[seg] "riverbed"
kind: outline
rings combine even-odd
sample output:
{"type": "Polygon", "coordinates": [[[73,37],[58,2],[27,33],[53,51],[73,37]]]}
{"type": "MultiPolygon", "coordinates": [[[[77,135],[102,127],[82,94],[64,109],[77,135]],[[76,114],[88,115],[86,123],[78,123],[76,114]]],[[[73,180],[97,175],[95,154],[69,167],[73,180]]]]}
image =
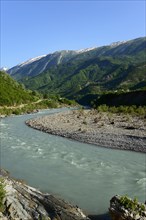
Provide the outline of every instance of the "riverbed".
{"type": "Polygon", "coordinates": [[[8,117],[1,120],[1,159],[1,166],[6,169],[16,178],[24,179],[28,184],[37,188],[45,192],[49,192],[67,200],[80,207],[87,213],[98,214],[102,214],[108,211],[109,201],[112,196],[116,194],[124,195],[126,194],[134,199],[134,195],[142,202],[144,202],[146,193],[145,191],[146,185],[145,167],[146,163],[146,154],[127,151],[109,149],[98,146],[96,147],[90,144],[86,144],[60,137],[44,133],[33,129],[25,125],[25,121],[31,118],[62,111],[68,110],[64,108],[65,109],[44,110],[36,114],[8,117]]]}

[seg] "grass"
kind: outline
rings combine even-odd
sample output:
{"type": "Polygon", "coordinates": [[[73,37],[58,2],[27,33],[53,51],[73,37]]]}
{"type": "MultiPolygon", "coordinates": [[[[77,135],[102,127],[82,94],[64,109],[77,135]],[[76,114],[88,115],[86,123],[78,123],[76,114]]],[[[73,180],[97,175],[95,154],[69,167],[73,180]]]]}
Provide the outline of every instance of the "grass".
{"type": "Polygon", "coordinates": [[[135,215],[140,214],[138,215],[142,215],[145,210],[146,212],[145,206],[142,204],[138,203],[138,201],[136,197],[132,200],[133,199],[131,199],[126,196],[122,196],[120,199],[120,203],[123,207],[124,205],[124,208],[135,213],[135,215]]]}
{"type": "Polygon", "coordinates": [[[4,188],[4,183],[3,178],[0,178],[0,212],[4,211],[4,207],[3,200],[5,196],[6,192],[4,188]]]}
{"type": "Polygon", "coordinates": [[[121,106],[117,107],[113,106],[111,107],[104,104],[105,105],[101,105],[97,107],[98,112],[103,112],[118,113],[129,114],[135,116],[144,116],[142,117],[146,118],[146,106],[140,106],[138,107],[134,105],[130,106],[121,106]]]}
{"type": "Polygon", "coordinates": [[[10,108],[12,107],[6,108],[8,107],[1,107],[0,110],[0,115],[6,115],[8,116],[13,114],[16,115],[25,114],[33,112],[35,110],[39,109],[56,108],[63,106],[71,106],[75,105],[75,102],[69,100],[63,99],[60,101],[61,100],[47,99],[49,100],[45,99],[37,103],[33,103],[27,104],[26,105],[22,107],[17,106],[10,108]]]}

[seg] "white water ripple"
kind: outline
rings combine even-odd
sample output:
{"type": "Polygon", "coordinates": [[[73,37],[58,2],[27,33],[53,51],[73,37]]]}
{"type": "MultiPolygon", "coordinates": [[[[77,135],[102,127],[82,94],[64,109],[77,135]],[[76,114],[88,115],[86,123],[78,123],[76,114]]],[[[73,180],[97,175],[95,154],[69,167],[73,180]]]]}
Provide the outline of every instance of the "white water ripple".
{"type": "Polygon", "coordinates": [[[140,178],[142,179],[137,180],[137,185],[138,183],[141,187],[146,189],[146,177],[144,178],[140,178]]]}
{"type": "MultiPolygon", "coordinates": [[[[144,190],[146,182],[145,173],[145,155],[140,153],[114,150],[92,146],[92,145],[71,141],[67,139],[50,135],[30,128],[25,125],[24,121],[37,115],[24,115],[20,117],[11,117],[2,119],[1,157],[1,165],[11,173],[15,178],[25,179],[27,183],[42,190],[56,194],[65,199],[77,205],[85,210],[89,213],[102,213],[107,212],[109,206],[109,202],[112,196],[116,194],[126,194],[131,197],[136,196],[142,203],[145,199],[144,190]]],[[[50,111],[45,111],[45,114],[54,112],[51,109],[50,111]]],[[[43,111],[38,115],[43,114],[43,111]]],[[[55,112],[60,110],[55,110],[55,112]]]]}

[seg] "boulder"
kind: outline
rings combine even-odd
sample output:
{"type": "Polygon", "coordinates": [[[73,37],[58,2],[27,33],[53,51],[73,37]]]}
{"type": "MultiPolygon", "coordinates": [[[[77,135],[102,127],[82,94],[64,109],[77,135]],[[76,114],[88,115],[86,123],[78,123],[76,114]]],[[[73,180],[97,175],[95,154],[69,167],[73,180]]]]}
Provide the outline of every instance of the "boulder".
{"type": "Polygon", "coordinates": [[[146,205],[143,203],[138,202],[136,199],[134,200],[131,199],[126,196],[122,196],[116,195],[110,201],[110,205],[109,212],[112,220],[146,220],[146,205]]]}

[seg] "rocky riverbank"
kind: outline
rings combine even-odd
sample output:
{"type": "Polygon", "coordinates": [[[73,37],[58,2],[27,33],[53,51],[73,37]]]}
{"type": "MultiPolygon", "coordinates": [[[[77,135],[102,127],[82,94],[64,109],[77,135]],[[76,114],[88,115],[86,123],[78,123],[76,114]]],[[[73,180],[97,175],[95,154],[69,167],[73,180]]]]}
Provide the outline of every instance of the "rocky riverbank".
{"type": "MultiPolygon", "coordinates": [[[[1,169],[0,170],[0,184],[2,183],[4,187],[5,193],[5,195],[3,201],[3,207],[4,208],[0,207],[0,219],[5,220],[11,220],[15,219],[20,220],[90,220],[82,211],[81,209],[76,206],[74,206],[67,202],[59,198],[54,197],[54,196],[47,193],[43,193],[36,189],[27,185],[20,181],[14,179],[9,176],[7,172],[1,169]]],[[[0,187],[1,190],[3,188],[1,187],[0,187]]],[[[2,192],[0,195],[1,200],[1,196],[2,192]]]]}
{"type": "Polygon", "coordinates": [[[51,134],[73,139],[79,141],[92,144],[103,147],[125,150],[129,150],[146,153],[146,119],[135,116],[125,115],[119,114],[99,113],[95,110],[74,110],[72,111],[64,112],[33,119],[26,121],[26,124],[31,127],[51,134]]]}
{"type": "Polygon", "coordinates": [[[121,196],[115,195],[110,201],[110,205],[109,212],[112,219],[113,220],[146,220],[146,205],[143,203],[138,202],[136,198],[133,201],[132,199],[127,197],[128,196],[121,196]]]}
{"type": "Polygon", "coordinates": [[[136,199],[132,200],[126,196],[115,196],[110,200],[109,207],[109,215],[97,216],[99,215],[87,217],[79,207],[71,205],[71,204],[63,200],[52,195],[47,193],[43,193],[36,189],[27,185],[21,180],[17,180],[9,176],[8,172],[0,168],[0,219],[3,220],[64,220],[104,220],[108,219],[115,220],[146,220],[146,205],[143,203],[139,203],[136,199]]]}

